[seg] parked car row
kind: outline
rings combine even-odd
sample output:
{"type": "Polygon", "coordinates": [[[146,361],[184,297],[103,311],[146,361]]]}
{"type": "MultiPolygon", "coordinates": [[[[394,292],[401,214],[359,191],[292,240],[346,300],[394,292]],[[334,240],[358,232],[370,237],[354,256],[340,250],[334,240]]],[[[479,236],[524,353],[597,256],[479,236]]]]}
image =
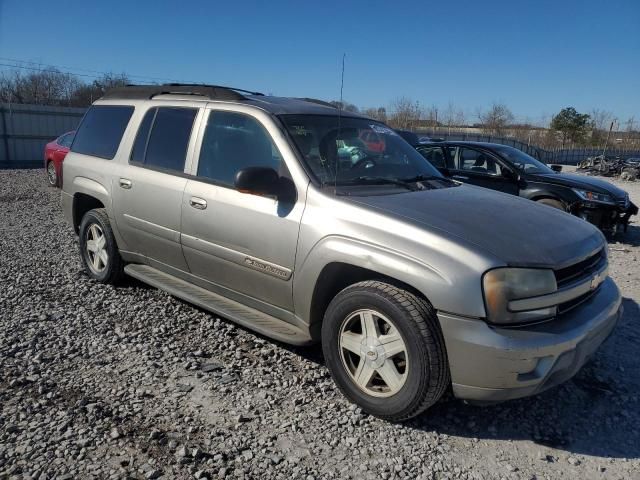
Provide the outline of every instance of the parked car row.
{"type": "Polygon", "coordinates": [[[626,231],[631,215],[638,215],[638,207],[630,201],[628,193],[608,182],[596,178],[572,174],[560,173],[561,166],[550,167],[514,147],[497,144],[472,142],[439,142],[416,145],[417,150],[433,165],[441,171],[444,175],[463,182],[515,195],[573,214],[590,222],[606,231],[614,232],[621,228],[626,231]]]}
{"type": "Polygon", "coordinates": [[[328,369],[342,392],[366,412],[391,420],[406,420],[429,408],[449,389],[458,398],[476,402],[496,402],[535,394],[570,379],[612,332],[621,313],[621,293],[608,275],[607,244],[602,233],[586,221],[518,196],[522,181],[550,192],[570,187],[582,192],[585,206],[599,190],[585,184],[578,188],[549,180],[556,175],[512,150],[498,151],[496,146],[440,143],[416,149],[383,123],[313,101],[269,96],[216,86],[170,84],[114,88],[89,109],[81,123],[63,167],[61,201],[65,215],[79,238],[80,256],[89,277],[102,283],[117,283],[124,273],[272,338],[300,346],[320,341],[328,369]],[[467,184],[457,180],[490,184],[514,196],[467,184]]]}

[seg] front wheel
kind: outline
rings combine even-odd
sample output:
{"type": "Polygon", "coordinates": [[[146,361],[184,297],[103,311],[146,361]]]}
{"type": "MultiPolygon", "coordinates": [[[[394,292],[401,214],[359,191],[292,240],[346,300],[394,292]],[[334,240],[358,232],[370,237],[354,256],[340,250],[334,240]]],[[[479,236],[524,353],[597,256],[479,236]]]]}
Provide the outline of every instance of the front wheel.
{"type": "Polygon", "coordinates": [[[368,413],[391,421],[402,421],[417,415],[438,401],[450,383],[444,340],[434,311],[428,302],[408,291],[383,282],[375,281],[365,281],[353,285],[340,292],[331,302],[325,314],[322,330],[323,351],[327,365],[336,383],[344,395],[368,413]]]}
{"type": "Polygon", "coordinates": [[[567,210],[565,206],[561,201],[550,198],[544,198],[537,200],[537,203],[544,205],[564,211],[568,211],[567,210]]]}
{"type": "Polygon", "coordinates": [[[49,185],[53,187],[57,187],[58,185],[58,177],[56,169],[53,161],[48,161],[46,170],[47,176],[47,180],[49,185]]]}

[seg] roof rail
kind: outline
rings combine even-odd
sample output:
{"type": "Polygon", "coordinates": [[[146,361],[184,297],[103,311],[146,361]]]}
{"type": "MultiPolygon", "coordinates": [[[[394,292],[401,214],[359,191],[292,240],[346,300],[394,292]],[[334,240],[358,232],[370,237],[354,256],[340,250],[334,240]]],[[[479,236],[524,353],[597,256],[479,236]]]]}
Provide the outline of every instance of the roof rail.
{"type": "Polygon", "coordinates": [[[321,105],[337,109],[337,106],[329,102],[313,98],[301,97],[300,97],[296,99],[303,101],[321,105]]]}
{"type": "Polygon", "coordinates": [[[186,84],[170,83],[159,85],[127,85],[123,87],[118,87],[110,89],[103,95],[102,99],[150,99],[156,96],[168,94],[189,95],[201,96],[213,100],[245,100],[247,97],[240,92],[253,95],[262,95],[261,93],[228,87],[211,85],[197,84],[186,84]]]}
{"type": "Polygon", "coordinates": [[[165,85],[184,87],[207,87],[230,90],[256,96],[264,96],[264,93],[251,91],[249,90],[238,88],[233,87],[216,85],[202,84],[180,83],[170,83],[165,85]]]}

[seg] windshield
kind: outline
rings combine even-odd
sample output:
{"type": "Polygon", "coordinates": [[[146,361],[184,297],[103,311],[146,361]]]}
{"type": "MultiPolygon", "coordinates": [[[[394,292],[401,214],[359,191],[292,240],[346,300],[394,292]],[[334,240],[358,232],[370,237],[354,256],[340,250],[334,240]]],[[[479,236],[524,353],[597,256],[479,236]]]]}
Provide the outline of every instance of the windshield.
{"type": "Polygon", "coordinates": [[[398,134],[388,127],[373,120],[361,118],[315,115],[282,115],[281,118],[309,168],[323,185],[339,186],[352,185],[393,185],[401,187],[412,182],[420,182],[424,180],[435,180],[440,183],[449,183],[444,177],[398,134]]]}
{"type": "Polygon", "coordinates": [[[525,173],[556,173],[545,164],[541,162],[529,155],[515,148],[507,146],[502,146],[495,148],[519,170],[525,173]]]}

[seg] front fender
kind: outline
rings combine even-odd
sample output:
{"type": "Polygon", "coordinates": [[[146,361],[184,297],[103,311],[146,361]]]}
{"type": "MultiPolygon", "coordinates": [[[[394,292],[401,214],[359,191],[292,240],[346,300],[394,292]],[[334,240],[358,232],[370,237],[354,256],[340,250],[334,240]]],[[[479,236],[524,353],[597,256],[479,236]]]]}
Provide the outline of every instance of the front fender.
{"type": "MultiPolygon", "coordinates": [[[[388,248],[351,238],[335,235],[331,235],[323,238],[314,245],[296,270],[294,281],[294,309],[305,322],[310,323],[313,294],[321,273],[326,266],[333,263],[342,263],[370,270],[395,279],[409,285],[424,294],[436,309],[474,315],[480,317],[484,316],[484,304],[479,286],[479,278],[469,279],[468,285],[472,285],[476,288],[467,288],[455,278],[438,268],[422,260],[388,248]],[[460,302],[460,298],[465,298],[463,306],[460,302]]],[[[459,271],[454,274],[460,275],[459,271]]]]}

